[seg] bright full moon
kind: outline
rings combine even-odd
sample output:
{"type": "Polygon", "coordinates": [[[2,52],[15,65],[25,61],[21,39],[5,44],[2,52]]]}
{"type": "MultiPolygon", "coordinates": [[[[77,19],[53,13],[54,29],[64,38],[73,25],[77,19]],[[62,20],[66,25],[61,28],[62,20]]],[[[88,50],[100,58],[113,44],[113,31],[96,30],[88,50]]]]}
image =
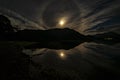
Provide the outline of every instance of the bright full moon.
{"type": "Polygon", "coordinates": [[[59,23],[62,27],[65,23],[62,19],[59,23]]]}
{"type": "Polygon", "coordinates": [[[66,22],[66,20],[65,19],[61,19],[59,22],[60,27],[61,26],[64,26],[66,22]]]}

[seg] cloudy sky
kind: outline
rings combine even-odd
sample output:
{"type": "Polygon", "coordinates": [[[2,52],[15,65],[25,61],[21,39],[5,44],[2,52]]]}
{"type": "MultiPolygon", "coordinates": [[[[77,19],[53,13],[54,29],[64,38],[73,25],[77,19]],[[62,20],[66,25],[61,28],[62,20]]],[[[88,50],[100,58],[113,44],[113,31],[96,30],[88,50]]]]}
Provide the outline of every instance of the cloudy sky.
{"type": "Polygon", "coordinates": [[[102,33],[111,31],[118,32],[119,32],[120,28],[120,4],[119,6],[120,0],[0,0],[0,13],[5,15],[9,17],[13,25],[14,25],[22,29],[28,28],[29,29],[41,29],[43,30],[55,28],[70,28],[75,30],[81,33],[86,35],[102,33]]]}

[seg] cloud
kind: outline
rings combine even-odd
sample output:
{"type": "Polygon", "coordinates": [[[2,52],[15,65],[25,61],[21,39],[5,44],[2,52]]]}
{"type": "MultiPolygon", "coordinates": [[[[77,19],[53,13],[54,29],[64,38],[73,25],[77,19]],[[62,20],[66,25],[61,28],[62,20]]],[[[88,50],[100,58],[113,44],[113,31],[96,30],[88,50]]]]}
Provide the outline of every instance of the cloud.
{"type": "Polygon", "coordinates": [[[118,0],[114,1],[107,0],[103,1],[99,0],[100,1],[96,1],[92,3],[90,1],[89,5],[88,2],[85,2],[83,5],[81,2],[82,6],[80,6],[82,15],[80,17],[79,22],[77,21],[75,22],[78,22],[76,26],[77,26],[75,30],[76,30],[83,34],[88,35],[92,35],[102,33],[108,32],[114,30],[119,29],[119,27],[115,25],[120,25],[120,19],[116,18],[113,17],[119,17],[119,15],[120,15],[118,11],[120,10],[119,0],[118,2],[118,0]]]}
{"type": "Polygon", "coordinates": [[[65,28],[67,27],[75,30],[85,35],[90,35],[99,34],[115,30],[119,29],[120,19],[113,17],[119,17],[120,15],[120,4],[119,6],[120,1],[118,0],[91,0],[93,1],[87,0],[71,0],[67,2],[67,0],[65,0],[67,3],[67,5],[65,5],[63,0],[59,1],[59,4],[57,0],[52,0],[40,1],[34,0],[36,1],[30,0],[28,4],[26,4],[23,2],[27,2],[29,0],[23,1],[23,0],[19,3],[21,4],[23,3],[23,5],[24,6],[16,6],[19,5],[17,1],[15,1],[12,3],[11,1],[5,2],[5,1],[2,3],[3,0],[1,0],[1,2],[0,4],[4,4],[3,3],[5,4],[1,6],[3,6],[6,8],[10,7],[10,10],[4,9],[0,9],[0,12],[7,15],[11,18],[14,23],[12,24],[15,24],[15,26],[17,22],[19,26],[20,24],[22,29],[25,24],[25,27],[23,28],[41,29],[44,30],[54,28],[59,28],[59,26],[52,26],[47,25],[48,23],[53,24],[59,22],[56,20],[51,20],[55,18],[52,18],[55,17],[59,19],[61,16],[58,15],[57,17],[53,15],[62,14],[64,14],[59,12],[59,9],[63,9],[64,10],[64,7],[67,7],[66,10],[66,12],[69,4],[70,6],[71,4],[70,9],[68,9],[68,11],[70,14],[71,15],[67,14],[64,16],[69,17],[67,24],[63,27],[65,28]],[[46,22],[43,20],[44,15],[46,11],[47,9],[47,13],[50,13],[44,16],[48,18],[47,19],[46,22]],[[77,6],[72,7],[71,3],[75,5],[77,6]],[[18,13],[16,13],[12,11],[16,11],[18,13]],[[26,17],[24,17],[20,15],[24,15],[26,17]],[[48,17],[48,16],[50,16],[50,20],[48,17]],[[79,11],[74,11],[74,10],[78,10],[79,11]],[[50,22],[55,21],[52,23],[50,22]],[[52,9],[55,8],[57,9],[52,9]],[[63,4],[64,6],[63,8],[63,4]],[[52,15],[53,17],[51,17],[52,15]],[[25,7],[26,6],[28,7],[25,7]],[[74,14],[76,15],[73,15],[74,14]]]}
{"type": "Polygon", "coordinates": [[[20,29],[42,29],[43,31],[44,28],[39,26],[38,24],[30,20],[29,20],[26,18],[15,12],[4,8],[0,8],[0,14],[7,16],[10,20],[12,25],[15,27],[18,27],[20,29]]]}

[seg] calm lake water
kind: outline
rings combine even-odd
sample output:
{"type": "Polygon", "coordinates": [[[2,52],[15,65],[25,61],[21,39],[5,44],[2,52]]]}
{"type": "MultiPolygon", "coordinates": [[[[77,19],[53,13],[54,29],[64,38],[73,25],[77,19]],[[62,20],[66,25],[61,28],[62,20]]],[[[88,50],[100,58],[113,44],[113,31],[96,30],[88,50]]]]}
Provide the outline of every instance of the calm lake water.
{"type": "Polygon", "coordinates": [[[109,45],[93,43],[94,42],[87,43],[89,42],[85,42],[71,49],[67,50],[61,49],[60,50],[41,48],[43,49],[36,48],[38,49],[27,49],[23,50],[24,53],[31,56],[31,60],[32,60],[31,64],[29,66],[30,75],[34,80],[35,76],[39,79],[41,78],[44,80],[48,79],[46,77],[50,78],[52,78],[52,80],[65,80],[63,79],[70,80],[106,80],[110,79],[119,80],[120,74],[120,44],[109,45]],[[45,77],[43,76],[47,76],[45,77]]]}
{"type": "Polygon", "coordinates": [[[108,79],[116,80],[120,80],[120,45],[119,43],[112,45],[103,44],[91,42],[85,42],[73,48],[68,50],[60,49],[57,50],[53,49],[42,48],[30,49],[26,49],[21,46],[21,47],[16,45],[16,44],[11,43],[7,44],[6,42],[6,46],[2,43],[0,48],[1,52],[1,57],[2,61],[1,66],[2,67],[1,70],[3,79],[7,79],[8,80],[12,79],[17,80],[61,80],[110,80],[108,79]]]}

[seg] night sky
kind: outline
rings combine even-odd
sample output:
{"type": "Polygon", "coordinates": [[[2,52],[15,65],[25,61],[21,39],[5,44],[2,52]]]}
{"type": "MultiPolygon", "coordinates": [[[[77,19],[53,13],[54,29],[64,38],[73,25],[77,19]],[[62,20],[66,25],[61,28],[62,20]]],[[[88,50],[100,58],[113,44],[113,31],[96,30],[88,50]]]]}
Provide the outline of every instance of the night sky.
{"type": "Polygon", "coordinates": [[[15,27],[19,27],[19,29],[41,29],[43,30],[55,28],[70,28],[75,30],[85,35],[90,35],[102,33],[111,31],[118,32],[119,34],[120,24],[120,4],[119,6],[120,0],[58,0],[60,1],[56,0],[0,0],[0,13],[5,15],[8,16],[12,23],[15,27]]]}

